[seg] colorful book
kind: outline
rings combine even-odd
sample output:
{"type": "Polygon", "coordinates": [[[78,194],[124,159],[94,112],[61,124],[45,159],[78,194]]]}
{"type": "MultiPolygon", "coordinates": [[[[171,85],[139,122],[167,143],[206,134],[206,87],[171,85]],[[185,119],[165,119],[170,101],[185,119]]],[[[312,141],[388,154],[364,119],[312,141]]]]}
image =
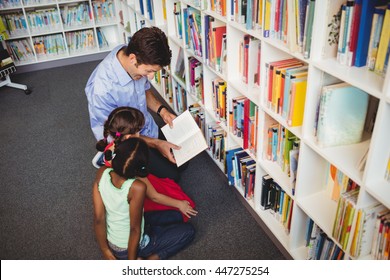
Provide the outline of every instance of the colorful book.
{"type": "Polygon", "coordinates": [[[379,74],[384,74],[384,70],[385,62],[389,44],[390,42],[390,3],[389,3],[386,10],[383,22],[381,34],[378,49],[377,57],[376,59],[374,71],[379,74]]]}
{"type": "Polygon", "coordinates": [[[334,85],[324,86],[321,93],[319,113],[317,127],[317,141],[320,147],[328,147],[358,143],[362,140],[362,137],[367,110],[368,107],[369,95],[360,89],[352,86],[346,83],[340,83],[334,85]]]}
{"type": "Polygon", "coordinates": [[[366,65],[367,59],[368,47],[370,39],[370,33],[372,29],[372,25],[373,17],[375,9],[375,5],[385,4],[386,1],[378,0],[375,1],[371,0],[361,0],[361,12],[357,43],[356,49],[355,56],[354,66],[361,67],[366,65]]]}

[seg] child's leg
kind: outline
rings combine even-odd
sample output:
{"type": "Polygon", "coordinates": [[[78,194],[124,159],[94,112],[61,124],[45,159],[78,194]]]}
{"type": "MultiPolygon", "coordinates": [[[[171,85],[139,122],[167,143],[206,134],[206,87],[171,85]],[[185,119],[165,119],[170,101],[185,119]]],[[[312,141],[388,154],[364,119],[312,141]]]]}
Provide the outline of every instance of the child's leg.
{"type": "Polygon", "coordinates": [[[149,233],[151,238],[149,244],[144,248],[140,250],[138,255],[144,258],[153,257],[157,257],[157,255],[159,259],[166,259],[178,252],[190,243],[194,239],[195,231],[193,226],[189,223],[181,223],[177,224],[173,224],[164,226],[153,226],[151,232],[149,233]]]}

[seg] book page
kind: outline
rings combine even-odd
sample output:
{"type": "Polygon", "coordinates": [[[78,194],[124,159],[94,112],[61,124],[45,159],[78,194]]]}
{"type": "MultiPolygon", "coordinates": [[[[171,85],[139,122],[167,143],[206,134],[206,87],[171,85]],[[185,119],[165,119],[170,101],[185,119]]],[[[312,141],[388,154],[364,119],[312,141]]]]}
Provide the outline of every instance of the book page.
{"type": "Polygon", "coordinates": [[[176,160],[177,166],[180,166],[204,150],[208,147],[205,139],[200,129],[197,125],[191,114],[187,110],[173,120],[173,128],[170,128],[168,124],[161,128],[164,135],[168,141],[181,147],[181,149],[177,150],[173,149],[173,153],[176,160]]]}

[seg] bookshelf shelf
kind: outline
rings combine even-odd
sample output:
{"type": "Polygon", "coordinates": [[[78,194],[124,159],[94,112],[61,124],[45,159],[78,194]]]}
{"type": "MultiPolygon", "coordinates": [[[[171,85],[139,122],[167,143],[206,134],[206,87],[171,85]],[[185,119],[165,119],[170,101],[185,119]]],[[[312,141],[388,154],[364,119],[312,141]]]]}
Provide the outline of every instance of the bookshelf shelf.
{"type": "Polygon", "coordinates": [[[8,33],[8,37],[5,41],[5,45],[11,55],[17,66],[30,65],[36,63],[41,63],[49,61],[58,60],[59,65],[64,58],[70,58],[82,55],[89,55],[108,51],[120,43],[125,43],[126,37],[122,40],[119,36],[119,0],[110,0],[106,1],[92,0],[63,1],[55,0],[42,3],[35,3],[34,1],[20,0],[18,7],[6,7],[1,9],[0,17],[8,33]],[[50,50],[52,45],[58,44],[58,40],[52,35],[59,35],[63,37],[58,50],[50,50]],[[77,47],[72,45],[77,36],[80,36],[77,47]],[[90,34],[79,35],[76,33],[90,30],[90,34]],[[72,16],[75,12],[77,15],[77,20],[72,16]],[[78,51],[73,51],[75,47],[78,51]],[[18,24],[12,23],[18,21],[18,24]]]}

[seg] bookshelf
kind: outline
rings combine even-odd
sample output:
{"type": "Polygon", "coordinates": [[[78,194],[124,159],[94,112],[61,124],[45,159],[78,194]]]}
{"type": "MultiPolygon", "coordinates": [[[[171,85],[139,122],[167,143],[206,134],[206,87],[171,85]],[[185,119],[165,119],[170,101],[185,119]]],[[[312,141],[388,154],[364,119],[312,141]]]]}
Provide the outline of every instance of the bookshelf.
{"type": "MultiPolygon", "coordinates": [[[[329,43],[332,22],[346,0],[301,1],[313,6],[311,40],[283,31],[292,22],[283,22],[282,10],[289,11],[295,7],[287,6],[295,1],[191,1],[166,0],[153,1],[153,21],[146,12],[148,0],[126,1],[130,28],[129,36],[142,26],[157,25],[166,32],[173,53],[171,65],[153,79],[154,87],[178,114],[187,108],[200,110],[195,114],[210,146],[208,153],[224,173],[228,175],[226,160],[228,152],[242,147],[246,153],[245,157],[257,161],[253,189],[248,191],[248,187],[239,182],[232,186],[240,195],[245,206],[266,229],[277,243],[294,259],[304,259],[321,258],[314,255],[315,247],[308,238],[308,220],[319,228],[325,243],[331,251],[327,258],[350,259],[375,259],[374,251],[370,249],[361,254],[353,252],[351,245],[354,234],[358,233],[357,212],[378,203],[381,208],[390,209],[390,181],[384,178],[390,155],[388,120],[390,116],[390,74],[381,75],[362,67],[341,65],[337,59],[337,44],[329,43]],[[373,102],[371,118],[375,119],[374,126],[364,132],[362,139],[358,143],[324,148],[319,145],[315,132],[319,104],[323,87],[343,82],[364,91],[373,102]],[[306,71],[302,76],[306,86],[306,94],[303,99],[303,120],[298,126],[291,126],[288,118],[267,100],[270,85],[269,78],[269,66],[274,62],[293,58],[301,63],[306,71]],[[269,161],[266,149],[269,127],[293,134],[299,148],[299,157],[295,180],[291,181],[291,174],[283,168],[278,159],[269,161]],[[339,201],[333,197],[335,190],[329,179],[331,170],[336,170],[337,174],[359,189],[357,197],[353,203],[354,214],[349,216],[350,235],[332,236],[339,201]],[[256,145],[245,144],[245,128],[231,127],[229,109],[230,104],[244,104],[246,99],[255,109],[256,126],[251,126],[248,133],[256,133],[256,145]],[[289,202],[286,210],[264,209],[260,202],[265,188],[261,177],[267,174],[272,177],[277,187],[277,196],[289,202]],[[225,48],[217,61],[212,46],[213,27],[223,27],[225,48]],[[220,153],[216,156],[215,147],[222,148],[227,152],[221,163],[220,153]],[[200,94],[194,93],[194,84],[201,81],[200,94]],[[217,85],[221,82],[227,96],[221,96],[217,85]],[[360,169],[359,163],[367,151],[366,164],[360,169]],[[248,14],[244,2],[252,7],[252,13],[248,14]],[[185,103],[178,107],[178,100],[184,98],[185,103]],[[215,103],[222,98],[225,105],[215,103]],[[242,60],[248,60],[247,66],[242,60]]],[[[371,227],[363,229],[372,233],[375,229],[371,227]]],[[[326,255],[325,248],[322,257],[326,255]]]]}
{"type": "Polygon", "coordinates": [[[121,2],[116,0],[103,1],[99,0],[24,0],[8,1],[0,1],[0,15],[9,37],[4,41],[6,46],[17,66],[25,66],[57,61],[60,65],[63,59],[73,58],[107,52],[123,41],[120,37],[119,11],[121,2]]]}

